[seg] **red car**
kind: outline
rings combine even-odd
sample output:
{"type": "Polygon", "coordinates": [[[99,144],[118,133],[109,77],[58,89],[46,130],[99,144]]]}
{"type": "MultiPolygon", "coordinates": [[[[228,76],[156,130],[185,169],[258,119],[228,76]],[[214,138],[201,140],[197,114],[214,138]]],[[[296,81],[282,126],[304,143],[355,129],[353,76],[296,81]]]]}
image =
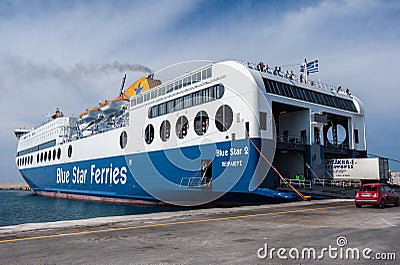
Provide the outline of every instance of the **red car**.
{"type": "Polygon", "coordinates": [[[376,183],[372,184],[363,184],[359,191],[357,193],[355,199],[355,203],[356,207],[360,207],[363,205],[372,205],[379,206],[379,208],[384,208],[386,204],[394,204],[394,206],[399,206],[399,196],[394,190],[390,189],[387,185],[380,183],[376,183]]]}

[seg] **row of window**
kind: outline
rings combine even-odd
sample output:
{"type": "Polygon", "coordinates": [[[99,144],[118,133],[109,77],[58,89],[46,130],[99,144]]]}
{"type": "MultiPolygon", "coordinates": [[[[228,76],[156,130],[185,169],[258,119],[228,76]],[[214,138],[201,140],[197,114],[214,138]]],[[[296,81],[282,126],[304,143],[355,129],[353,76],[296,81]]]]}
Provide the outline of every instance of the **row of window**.
{"type": "MultiPolygon", "coordinates": [[[[36,159],[36,163],[43,162],[45,162],[53,160],[59,160],[61,157],[61,150],[59,147],[57,150],[55,149],[44,152],[38,153],[36,159]]],[[[33,155],[28,156],[22,157],[17,159],[17,165],[20,166],[31,165],[33,162],[33,155]]]]}
{"type": "Polygon", "coordinates": [[[37,145],[33,147],[28,148],[18,152],[17,155],[17,156],[21,156],[30,153],[45,149],[51,147],[52,147],[56,145],[56,141],[54,138],[53,140],[37,145]]]}
{"type": "Polygon", "coordinates": [[[131,107],[136,105],[166,94],[171,92],[201,81],[210,78],[212,75],[212,68],[210,67],[200,71],[170,83],[162,86],[156,89],[153,89],[143,94],[144,95],[140,94],[131,100],[131,107]]]}
{"type": "Polygon", "coordinates": [[[153,118],[170,113],[176,111],[182,110],[188,108],[212,101],[218,99],[222,98],[224,91],[224,87],[222,84],[218,84],[183,96],[168,101],[154,106],[150,108],[148,115],[149,118],[153,118]]]}
{"type": "MultiPolygon", "coordinates": [[[[231,127],[233,120],[233,112],[230,106],[226,105],[221,105],[218,109],[215,115],[215,124],[217,129],[222,132],[227,131],[231,127]]],[[[195,133],[200,136],[205,134],[209,127],[209,117],[206,111],[202,110],[196,114],[193,123],[195,133]]],[[[175,131],[176,135],[179,139],[183,139],[187,136],[189,129],[189,122],[187,116],[181,115],[177,120],[175,126],[175,131]]],[[[170,138],[171,134],[171,124],[169,120],[164,120],[161,124],[159,130],[160,139],[165,142],[170,138]]],[[[144,135],[145,143],[150,144],[154,141],[155,131],[153,124],[148,124],[145,130],[144,135]]],[[[121,147],[124,148],[123,146],[121,143],[121,147]]]]}
{"type": "Polygon", "coordinates": [[[351,100],[344,99],[337,97],[314,91],[288,84],[279,82],[265,78],[263,78],[264,83],[267,93],[271,93],[288,97],[298,99],[305,101],[319,104],[349,111],[357,112],[356,106],[354,104],[351,100]]]}
{"type": "Polygon", "coordinates": [[[59,119],[52,121],[45,125],[41,127],[40,127],[34,131],[27,134],[22,137],[21,136],[21,140],[24,140],[33,136],[36,134],[39,134],[50,129],[63,124],[64,122],[64,120],[57,120],[59,119]]]}
{"type": "Polygon", "coordinates": [[[43,140],[51,138],[56,138],[53,136],[62,136],[62,132],[61,129],[55,129],[47,133],[36,136],[20,142],[20,146],[22,147],[24,146],[28,146],[32,144],[33,142],[37,142],[43,140]]]}

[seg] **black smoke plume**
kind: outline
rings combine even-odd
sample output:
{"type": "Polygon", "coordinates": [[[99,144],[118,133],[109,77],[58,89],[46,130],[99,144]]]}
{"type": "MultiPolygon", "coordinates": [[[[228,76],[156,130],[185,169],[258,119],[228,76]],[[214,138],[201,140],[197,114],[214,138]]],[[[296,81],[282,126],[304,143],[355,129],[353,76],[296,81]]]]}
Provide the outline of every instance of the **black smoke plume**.
{"type": "Polygon", "coordinates": [[[77,73],[93,75],[100,74],[98,73],[108,74],[114,71],[124,72],[129,71],[137,72],[141,72],[149,74],[152,72],[151,69],[143,65],[139,64],[135,64],[121,63],[119,61],[115,61],[112,63],[100,64],[94,65],[90,65],[82,63],[76,63],[73,72],[77,73]]]}

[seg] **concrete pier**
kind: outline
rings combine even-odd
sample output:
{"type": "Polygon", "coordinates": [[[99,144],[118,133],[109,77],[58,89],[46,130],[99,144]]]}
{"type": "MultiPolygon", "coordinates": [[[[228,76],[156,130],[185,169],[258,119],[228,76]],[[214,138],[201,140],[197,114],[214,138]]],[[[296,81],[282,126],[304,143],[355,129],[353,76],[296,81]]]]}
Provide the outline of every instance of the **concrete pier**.
{"type": "Polygon", "coordinates": [[[30,190],[30,188],[28,184],[24,182],[0,182],[0,190],[30,190]]]}
{"type": "Polygon", "coordinates": [[[0,227],[0,259],[3,264],[182,264],[353,264],[381,264],[377,257],[385,257],[385,264],[397,264],[396,260],[400,258],[400,247],[398,240],[400,221],[400,207],[390,207],[380,209],[371,207],[355,208],[353,200],[326,200],[269,205],[191,210],[186,211],[88,219],[84,220],[21,225],[8,227],[0,227]]]}

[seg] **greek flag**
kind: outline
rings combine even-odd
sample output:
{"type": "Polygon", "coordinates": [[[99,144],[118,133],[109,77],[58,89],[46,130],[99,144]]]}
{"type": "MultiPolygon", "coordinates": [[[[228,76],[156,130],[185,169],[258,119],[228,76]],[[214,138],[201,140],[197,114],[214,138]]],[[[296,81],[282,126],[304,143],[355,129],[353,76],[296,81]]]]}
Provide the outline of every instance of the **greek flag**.
{"type": "MultiPolygon", "coordinates": [[[[316,73],[320,70],[319,69],[318,59],[315,60],[311,62],[307,63],[307,72],[310,73],[316,73]]],[[[304,73],[304,64],[300,66],[300,72],[303,73],[304,73]]]]}

